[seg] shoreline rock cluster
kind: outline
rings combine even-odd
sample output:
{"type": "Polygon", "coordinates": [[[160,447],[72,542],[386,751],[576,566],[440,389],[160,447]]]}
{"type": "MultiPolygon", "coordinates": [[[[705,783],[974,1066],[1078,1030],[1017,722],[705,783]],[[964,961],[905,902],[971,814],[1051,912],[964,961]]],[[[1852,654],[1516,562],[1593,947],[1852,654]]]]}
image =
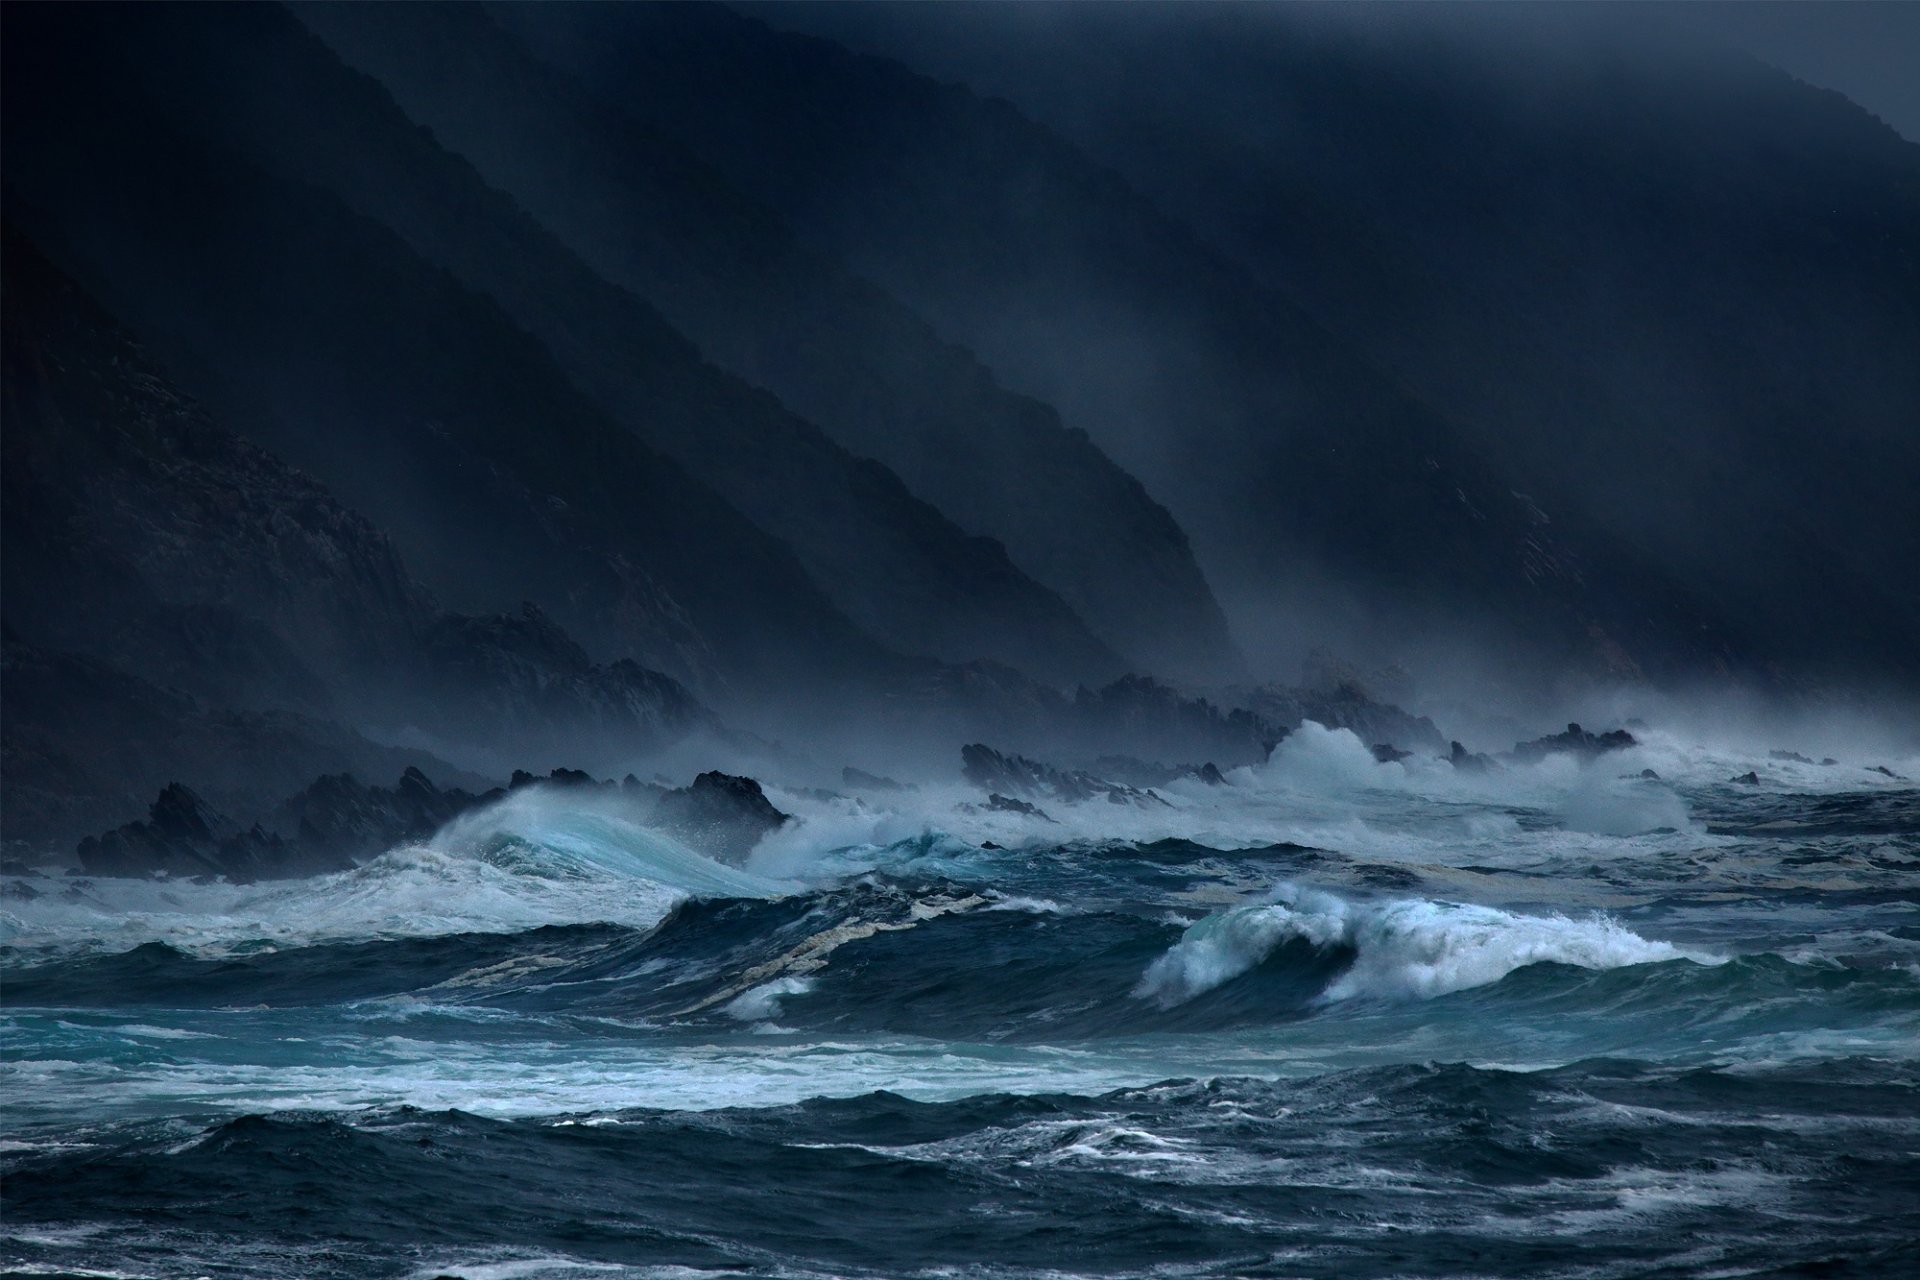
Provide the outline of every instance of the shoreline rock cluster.
{"type": "Polygon", "coordinates": [[[168,783],[149,808],[148,817],[81,840],[75,850],[81,871],[88,875],[222,877],[239,884],[344,871],[396,847],[427,840],[452,820],[529,787],[606,790],[634,799],[645,823],[723,861],[740,861],[763,836],[791,819],[772,805],[756,780],[712,771],[700,774],[685,788],[667,788],[628,776],[620,782],[596,780],[583,771],[557,768],[544,778],[517,770],[508,785],[479,793],[436,786],[419,768],[408,767],[393,787],[368,786],[349,773],[324,775],[260,819],[244,826],[182,783],[168,783]]]}

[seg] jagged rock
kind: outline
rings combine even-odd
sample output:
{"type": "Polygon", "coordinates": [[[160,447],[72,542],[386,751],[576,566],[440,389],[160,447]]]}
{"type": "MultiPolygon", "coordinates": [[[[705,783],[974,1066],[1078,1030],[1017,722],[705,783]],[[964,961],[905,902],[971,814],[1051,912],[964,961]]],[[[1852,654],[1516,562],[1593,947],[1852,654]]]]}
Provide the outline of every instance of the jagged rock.
{"type": "Polygon", "coordinates": [[[701,774],[690,787],[672,791],[628,776],[622,783],[597,780],[584,771],[556,767],[545,779],[517,769],[509,786],[480,793],[438,787],[418,768],[408,767],[392,789],[367,786],[348,773],[326,774],[277,806],[264,821],[243,829],[180,783],[169,785],[152,805],[148,819],[81,841],[78,852],[83,870],[96,875],[219,875],[238,882],[342,870],[403,844],[425,840],[457,816],[535,784],[569,790],[613,791],[643,801],[652,823],[703,850],[722,858],[741,859],[765,833],[790,820],[767,800],[755,780],[712,772],[701,774]]]}
{"type": "Polygon", "coordinates": [[[1034,817],[1052,824],[1056,821],[1038,807],[1026,801],[996,793],[989,794],[986,808],[990,811],[1007,812],[1034,817]]]}
{"type": "Polygon", "coordinates": [[[916,790],[909,784],[905,784],[884,776],[872,774],[847,765],[842,771],[843,785],[853,790],[888,792],[902,792],[916,790]]]}
{"type": "Polygon", "coordinates": [[[1022,756],[1001,753],[976,742],[962,747],[963,776],[980,790],[1075,803],[1101,798],[1117,804],[1160,805],[1167,803],[1151,791],[1116,784],[1080,771],[1062,771],[1022,756]]]}
{"type": "Polygon", "coordinates": [[[1904,781],[1908,779],[1903,775],[1896,773],[1886,766],[1882,765],[1870,766],[1868,771],[1881,774],[1891,779],[1904,781]]]}
{"type": "Polygon", "coordinates": [[[1537,762],[1550,755],[1566,753],[1591,758],[1607,752],[1637,746],[1637,739],[1623,728],[1596,735],[1586,731],[1577,723],[1569,723],[1565,732],[1517,744],[1511,753],[1514,758],[1523,762],[1537,762]]]}
{"type": "Polygon", "coordinates": [[[1143,789],[1161,787],[1182,779],[1193,778],[1209,785],[1223,785],[1225,779],[1220,769],[1211,762],[1198,766],[1187,764],[1169,766],[1122,755],[1103,755],[1094,761],[1093,767],[1102,777],[1127,786],[1143,789]]]}
{"type": "Polygon", "coordinates": [[[302,857],[276,834],[263,831],[258,824],[244,830],[184,785],[173,783],[164,788],[151,806],[148,818],[81,841],[76,851],[85,872],[98,875],[144,875],[153,874],[223,876],[237,883],[342,869],[350,862],[302,857]]]}
{"type": "Polygon", "coordinates": [[[672,788],[662,783],[642,781],[630,772],[620,781],[619,788],[621,795],[641,800],[651,807],[672,788]]]}
{"type": "Polygon", "coordinates": [[[1771,760],[1811,765],[1816,763],[1813,759],[1795,751],[1775,749],[1768,752],[1771,760]]]}
{"type": "MultiPolygon", "coordinates": [[[[556,766],[544,778],[523,769],[515,769],[512,773],[506,790],[510,792],[536,785],[545,785],[562,788],[610,788],[621,784],[596,779],[585,771],[556,766]]],[[[633,780],[636,786],[643,785],[633,780]]]]}
{"type": "Polygon", "coordinates": [[[1492,758],[1482,753],[1474,753],[1467,750],[1461,742],[1454,740],[1449,743],[1448,762],[1458,771],[1468,773],[1484,773],[1495,767],[1492,758]]]}
{"type": "Polygon", "coordinates": [[[1745,785],[1759,785],[1760,779],[1756,771],[1750,771],[1745,774],[1736,776],[1729,780],[1732,784],[1745,785]]]}
{"type": "Polygon", "coordinates": [[[326,773],[353,772],[360,776],[393,777],[409,766],[420,766],[473,787],[486,784],[421,751],[379,745],[346,728],[294,713],[220,710],[80,654],[41,649],[8,639],[0,652],[0,766],[5,782],[4,823],[7,855],[39,860],[55,851],[70,852],[80,839],[141,819],[160,790],[173,781],[185,781],[217,811],[261,818],[285,797],[326,773]]]}
{"type": "Polygon", "coordinates": [[[727,861],[740,862],[763,837],[792,819],[768,802],[757,780],[711,771],[698,775],[689,787],[666,792],[657,802],[650,817],[653,824],[698,849],[727,861]]]}
{"type": "Polygon", "coordinates": [[[366,786],[349,774],[325,775],[278,807],[269,821],[275,829],[293,842],[303,861],[343,866],[378,855],[407,842],[424,840],[459,814],[497,797],[498,791],[477,795],[458,789],[441,790],[418,768],[408,768],[392,789],[366,786]]]}
{"type": "Polygon", "coordinates": [[[1393,763],[1412,757],[1412,752],[1399,749],[1388,743],[1376,743],[1369,749],[1377,763],[1393,763]]]}

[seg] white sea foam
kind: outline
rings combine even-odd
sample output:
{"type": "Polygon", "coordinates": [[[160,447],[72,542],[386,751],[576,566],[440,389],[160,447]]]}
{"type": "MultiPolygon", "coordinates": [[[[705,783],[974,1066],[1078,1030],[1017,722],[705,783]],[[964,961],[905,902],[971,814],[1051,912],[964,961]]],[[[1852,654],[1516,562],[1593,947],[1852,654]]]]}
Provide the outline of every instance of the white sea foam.
{"type": "Polygon", "coordinates": [[[1101,799],[1076,803],[1042,797],[1036,803],[1046,817],[984,808],[978,791],[955,784],[923,784],[917,791],[843,798],[769,789],[779,806],[799,819],[763,840],[749,864],[757,873],[815,882],[870,869],[964,874],[981,868],[967,853],[989,845],[1013,851],[1178,837],[1225,850],[1287,842],[1332,849],[1372,859],[1426,863],[1497,860],[1510,848],[1533,858],[1558,842],[1582,859],[1628,852],[1624,841],[1667,830],[1702,839],[1685,801],[1667,782],[1638,777],[1650,759],[1668,765],[1668,753],[1613,752],[1589,762],[1567,754],[1471,774],[1429,755],[1382,764],[1355,733],[1307,722],[1282,741],[1266,762],[1232,769],[1220,787],[1187,780],[1156,790],[1165,802],[1120,806],[1101,799]],[[1516,823],[1517,812],[1546,819],[1523,833],[1516,823]]]}
{"type": "Polygon", "coordinates": [[[550,924],[606,922],[648,929],[689,897],[767,897],[794,887],[716,862],[591,800],[531,788],[454,821],[427,844],[396,849],[350,871],[293,881],[253,885],[122,879],[85,880],[27,901],[14,900],[0,926],[0,939],[23,948],[120,950],[154,940],[204,955],[262,942],[275,946],[469,932],[515,932],[550,924]]]}
{"type": "Polygon", "coordinates": [[[1413,899],[1360,902],[1288,885],[1277,891],[1272,901],[1234,907],[1201,920],[1147,970],[1135,992],[1166,1007],[1177,1005],[1254,969],[1284,943],[1299,940],[1318,948],[1347,947],[1356,952],[1352,965],[1328,986],[1321,998],[1330,1002],[1360,997],[1399,999],[1435,996],[1492,983],[1526,965],[1550,961],[1598,970],[1683,958],[1704,959],[1663,942],[1646,940],[1610,919],[1520,915],[1488,907],[1413,899]]]}
{"type": "Polygon", "coordinates": [[[743,1021],[755,1022],[768,1021],[779,1016],[782,1001],[785,997],[807,993],[813,989],[815,982],[813,978],[801,976],[785,976],[749,989],[725,1004],[723,1011],[730,1016],[743,1021]]]}

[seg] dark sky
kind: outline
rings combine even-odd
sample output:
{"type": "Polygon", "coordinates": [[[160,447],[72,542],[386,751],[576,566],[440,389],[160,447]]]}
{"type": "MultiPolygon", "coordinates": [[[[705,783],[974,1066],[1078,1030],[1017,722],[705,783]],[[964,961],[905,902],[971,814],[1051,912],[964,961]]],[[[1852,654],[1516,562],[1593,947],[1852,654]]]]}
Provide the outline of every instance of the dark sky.
{"type": "Polygon", "coordinates": [[[1680,3],[1659,3],[1657,7],[1812,84],[1838,91],[1881,118],[1910,140],[1920,142],[1920,3],[1913,0],[1684,0],[1680,3]]]}

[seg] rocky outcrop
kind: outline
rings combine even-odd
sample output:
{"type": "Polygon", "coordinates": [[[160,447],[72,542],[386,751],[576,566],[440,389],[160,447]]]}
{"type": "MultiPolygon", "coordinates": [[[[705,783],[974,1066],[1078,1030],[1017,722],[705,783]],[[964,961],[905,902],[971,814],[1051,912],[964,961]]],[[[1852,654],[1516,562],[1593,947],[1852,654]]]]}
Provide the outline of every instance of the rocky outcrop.
{"type": "Polygon", "coordinates": [[[698,775],[689,787],[665,792],[654,806],[650,822],[705,853],[728,861],[741,862],[762,838],[789,822],[791,817],[775,808],[754,779],[711,771],[698,775]]]}
{"type": "Polygon", "coordinates": [[[1527,763],[1537,762],[1555,754],[1571,754],[1590,759],[1611,751],[1626,749],[1638,745],[1637,739],[1625,729],[1617,729],[1596,735],[1583,729],[1578,723],[1569,723],[1564,732],[1517,744],[1510,755],[1515,759],[1527,763]]]}
{"type": "Polygon", "coordinates": [[[76,851],[83,871],[99,875],[140,875],[155,874],[223,877],[237,883],[350,867],[350,861],[307,860],[285,841],[257,825],[244,830],[189,789],[175,782],[167,786],[149,808],[149,817],[83,840],[76,851]]]}
{"type": "Polygon", "coordinates": [[[1032,818],[1049,823],[1057,823],[1053,818],[1037,806],[1029,802],[997,793],[990,793],[985,808],[988,812],[1004,812],[1032,818]]]}
{"type": "Polygon", "coordinates": [[[418,768],[408,767],[391,789],[365,785],[349,773],[326,774],[276,807],[267,817],[244,828],[186,786],[170,782],[150,807],[148,818],[81,841],[76,852],[83,870],[96,875],[143,876],[156,874],[221,876],[236,884],[344,870],[401,845],[425,840],[454,817],[502,795],[498,789],[478,794],[456,788],[441,790],[418,768]]]}
{"type": "Polygon", "coordinates": [[[439,789],[420,769],[408,768],[393,788],[369,787],[346,773],[324,776],[277,808],[268,823],[299,851],[301,865],[351,865],[406,843],[423,840],[463,812],[498,797],[498,790],[477,795],[460,789],[439,789]]]}
{"type": "Polygon", "coordinates": [[[1497,766],[1491,757],[1482,753],[1469,752],[1459,740],[1454,740],[1449,743],[1448,761],[1457,772],[1476,774],[1485,773],[1497,766]]]}
{"type": "Polygon", "coordinates": [[[410,766],[462,785],[485,787],[485,782],[423,751],[381,745],[335,723],[291,712],[238,711],[212,707],[178,690],[161,688],[98,659],[40,648],[9,637],[0,653],[0,773],[5,782],[4,832],[9,853],[24,857],[71,849],[76,840],[137,819],[161,787],[185,779],[215,810],[263,818],[282,799],[324,774],[395,777],[410,766]]]}
{"type": "Polygon", "coordinates": [[[989,793],[1031,799],[1050,799],[1071,804],[1101,799],[1117,804],[1165,805],[1154,792],[1111,782],[1082,771],[1065,771],[1019,755],[1005,754],[976,742],[962,747],[963,775],[969,783],[989,793]]]}
{"type": "Polygon", "coordinates": [[[1826,757],[1817,761],[1799,752],[1791,750],[1774,749],[1769,751],[1769,759],[1781,762],[1830,767],[1839,764],[1834,757],[1826,757]]]}
{"type": "Polygon", "coordinates": [[[532,786],[615,795],[640,806],[646,823],[713,857],[739,863],[765,835],[792,820],[772,805],[755,779],[716,772],[701,773],[688,788],[668,789],[629,776],[619,782],[597,779],[584,771],[558,767],[542,778],[518,769],[507,787],[478,791],[439,787],[419,768],[408,767],[392,787],[368,786],[349,773],[325,774],[248,826],[228,817],[188,787],[170,782],[150,806],[147,818],[80,841],[77,853],[83,870],[91,874],[118,876],[178,875],[217,876],[239,883],[344,870],[395,848],[425,841],[459,816],[532,786]]]}

